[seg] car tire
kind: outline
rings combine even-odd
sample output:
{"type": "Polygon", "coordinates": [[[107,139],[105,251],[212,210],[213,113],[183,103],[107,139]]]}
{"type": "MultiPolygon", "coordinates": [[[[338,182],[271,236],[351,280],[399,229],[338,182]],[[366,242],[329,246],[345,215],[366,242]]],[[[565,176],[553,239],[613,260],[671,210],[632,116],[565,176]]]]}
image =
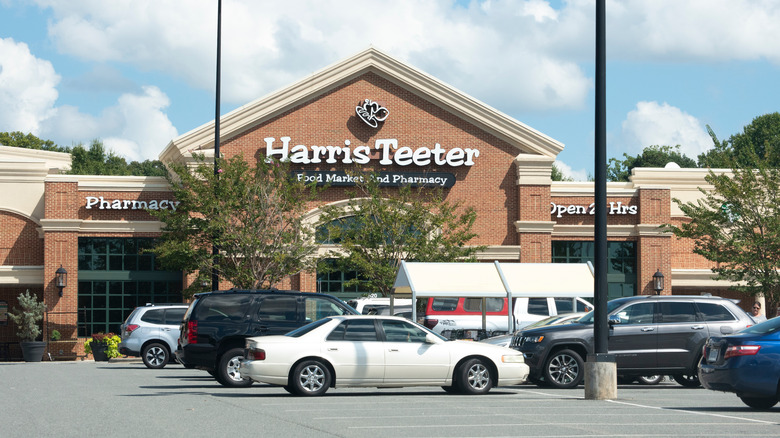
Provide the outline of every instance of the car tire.
{"type": "Polygon", "coordinates": [[[167,364],[170,358],[170,354],[167,348],[162,344],[157,342],[146,345],[141,352],[141,357],[144,364],[147,368],[154,369],[161,369],[167,364]]]}
{"type": "Polygon", "coordinates": [[[656,385],[660,383],[664,378],[664,375],[653,375],[651,376],[639,376],[635,379],[641,384],[646,385],[656,385]]]}
{"type": "Polygon", "coordinates": [[[748,406],[755,409],[762,410],[766,410],[770,409],[778,403],[778,399],[775,397],[740,397],[741,400],[748,406]]]}
{"type": "Polygon", "coordinates": [[[216,378],[218,382],[224,386],[231,387],[249,387],[253,382],[249,379],[242,379],[239,370],[240,362],[244,356],[244,349],[240,348],[233,348],[222,354],[218,361],[218,367],[216,371],[216,378]]]}
{"type": "Polygon", "coordinates": [[[463,363],[457,370],[456,382],[457,386],[461,393],[471,395],[478,395],[488,393],[492,387],[492,383],[490,367],[481,359],[473,358],[463,363]]]}
{"type": "Polygon", "coordinates": [[[545,364],[544,371],[545,379],[548,384],[554,388],[565,389],[577,387],[583,379],[584,375],[584,363],[580,355],[574,351],[569,349],[564,349],[555,352],[548,358],[545,364]]]}
{"type": "Polygon", "coordinates": [[[696,388],[701,386],[699,379],[697,374],[676,374],[672,376],[675,381],[679,384],[685,387],[690,388],[696,388]]]}
{"type": "Polygon", "coordinates": [[[449,394],[459,394],[460,392],[460,390],[455,386],[442,386],[441,388],[446,392],[449,394]]]}
{"type": "Polygon", "coordinates": [[[306,360],[297,365],[293,370],[291,377],[290,387],[296,395],[305,396],[319,396],[324,394],[329,388],[331,384],[331,374],[329,369],[320,360],[306,360]]]}

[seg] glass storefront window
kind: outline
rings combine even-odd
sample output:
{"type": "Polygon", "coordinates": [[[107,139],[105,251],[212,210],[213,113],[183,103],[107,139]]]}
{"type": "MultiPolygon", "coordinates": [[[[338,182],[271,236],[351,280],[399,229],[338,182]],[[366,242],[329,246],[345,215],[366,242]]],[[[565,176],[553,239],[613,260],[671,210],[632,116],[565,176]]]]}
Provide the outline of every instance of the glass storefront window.
{"type": "Polygon", "coordinates": [[[155,255],[143,253],[143,249],[153,246],[153,238],[99,238],[81,237],[78,245],[79,277],[78,288],[78,336],[86,336],[100,332],[112,332],[119,334],[120,327],[126,317],[136,306],[148,303],[182,303],[182,274],[178,271],[164,271],[156,269],[155,255]]]}
{"type": "MultiPolygon", "coordinates": [[[[612,299],[627,296],[632,296],[636,294],[637,274],[636,268],[637,264],[636,242],[627,241],[625,242],[608,242],[608,258],[607,279],[608,299],[612,299]]],[[[552,241],[552,263],[582,263],[594,260],[594,242],[582,241],[552,241]]]]}

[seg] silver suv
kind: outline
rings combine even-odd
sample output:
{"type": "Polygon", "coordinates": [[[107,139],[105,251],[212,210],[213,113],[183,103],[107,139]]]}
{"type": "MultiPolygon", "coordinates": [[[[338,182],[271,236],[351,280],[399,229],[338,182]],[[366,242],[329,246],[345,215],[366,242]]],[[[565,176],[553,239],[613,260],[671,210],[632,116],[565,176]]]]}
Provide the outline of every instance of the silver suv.
{"type": "Polygon", "coordinates": [[[189,304],[147,304],[146,306],[138,307],[128,316],[121,328],[121,336],[122,340],[119,345],[119,353],[131,356],[140,356],[147,367],[154,369],[163,368],[172,358],[172,353],[176,350],[180,331],[180,325],[189,304]]]}

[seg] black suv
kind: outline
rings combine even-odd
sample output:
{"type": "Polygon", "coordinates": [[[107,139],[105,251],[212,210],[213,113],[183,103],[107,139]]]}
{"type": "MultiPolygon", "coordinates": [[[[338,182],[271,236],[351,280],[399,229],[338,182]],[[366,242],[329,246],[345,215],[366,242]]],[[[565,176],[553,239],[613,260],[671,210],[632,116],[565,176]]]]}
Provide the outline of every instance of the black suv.
{"type": "MultiPolygon", "coordinates": [[[[609,315],[609,332],[608,351],[616,357],[618,376],[628,379],[639,376],[660,375],[671,375],[680,384],[691,387],[699,386],[696,372],[703,345],[708,336],[733,333],[753,324],[752,318],[733,301],[719,297],[705,296],[633,296],[609,301],[607,310],[609,315]]],[[[525,361],[530,368],[529,381],[558,388],[573,388],[582,381],[584,373],[583,358],[594,353],[593,338],[593,311],[575,323],[558,326],[550,326],[518,332],[513,338],[510,346],[524,353],[525,361]]]]}
{"type": "Polygon", "coordinates": [[[183,319],[176,357],[185,367],[205,369],[224,386],[239,387],[251,385],[251,380],[241,378],[239,371],[240,362],[243,358],[246,337],[284,334],[308,323],[331,315],[358,314],[355,310],[336,297],[324,294],[274,290],[230,290],[196,294],[183,319]]]}

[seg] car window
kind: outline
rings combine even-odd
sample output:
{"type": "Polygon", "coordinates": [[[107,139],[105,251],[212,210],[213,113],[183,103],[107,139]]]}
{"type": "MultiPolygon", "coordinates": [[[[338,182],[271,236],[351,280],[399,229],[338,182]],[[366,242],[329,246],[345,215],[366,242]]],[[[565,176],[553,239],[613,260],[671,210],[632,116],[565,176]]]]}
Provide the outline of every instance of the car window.
{"type": "Polygon", "coordinates": [[[233,295],[227,294],[219,294],[202,298],[196,310],[196,319],[203,321],[241,321],[248,312],[253,298],[247,294],[237,294],[233,295]]]}
{"type": "Polygon", "coordinates": [[[387,320],[382,320],[381,324],[385,333],[385,338],[387,342],[399,342],[422,343],[426,343],[426,332],[410,324],[403,321],[387,320]]]}
{"type": "Polygon", "coordinates": [[[672,301],[670,302],[659,302],[659,312],[661,316],[661,322],[666,323],[675,323],[696,322],[696,310],[693,302],[672,301]]]}
{"type": "Polygon", "coordinates": [[[177,325],[181,323],[187,308],[173,308],[166,310],[164,318],[165,324],[172,325],[177,325]]]}
{"type": "Polygon", "coordinates": [[[164,309],[153,309],[144,313],[140,320],[149,323],[158,324],[162,324],[164,315],[164,309]]]}
{"type": "Polygon", "coordinates": [[[353,312],[331,300],[322,297],[312,296],[310,297],[304,297],[304,303],[305,307],[304,309],[306,321],[315,321],[329,316],[349,314],[353,312]]]}
{"type": "Polygon", "coordinates": [[[649,324],[653,323],[654,317],[654,303],[645,302],[643,303],[633,304],[622,309],[615,314],[620,318],[621,324],[649,324]]]}
{"type": "Polygon", "coordinates": [[[593,309],[594,308],[590,305],[581,301],[577,300],[576,303],[577,308],[577,312],[587,312],[593,309]]]}
{"type": "Polygon", "coordinates": [[[330,341],[378,341],[378,339],[373,319],[368,319],[366,320],[350,320],[344,321],[331,332],[327,339],[330,341]]]}
{"type": "Polygon", "coordinates": [[[738,319],[722,305],[714,303],[705,303],[699,302],[696,303],[701,319],[708,322],[713,321],[734,321],[738,319]]]}
{"type": "Polygon", "coordinates": [[[543,315],[545,316],[550,315],[547,298],[529,298],[528,303],[528,314],[539,315],[543,315]]]}
{"type": "Polygon", "coordinates": [[[456,310],[459,298],[433,298],[432,309],[436,311],[452,311],[456,310]]]}
{"type": "Polygon", "coordinates": [[[290,322],[298,320],[297,303],[297,296],[290,296],[273,295],[267,296],[261,298],[257,313],[257,319],[261,321],[286,321],[290,322]]]}
{"type": "Polygon", "coordinates": [[[562,298],[555,298],[554,300],[558,314],[574,312],[573,311],[572,299],[562,298]]]}
{"type": "MultiPolygon", "coordinates": [[[[503,310],[504,304],[504,298],[486,298],[485,301],[486,312],[498,312],[503,310]]],[[[464,298],[464,310],[470,312],[482,312],[482,298],[464,298]]]]}

